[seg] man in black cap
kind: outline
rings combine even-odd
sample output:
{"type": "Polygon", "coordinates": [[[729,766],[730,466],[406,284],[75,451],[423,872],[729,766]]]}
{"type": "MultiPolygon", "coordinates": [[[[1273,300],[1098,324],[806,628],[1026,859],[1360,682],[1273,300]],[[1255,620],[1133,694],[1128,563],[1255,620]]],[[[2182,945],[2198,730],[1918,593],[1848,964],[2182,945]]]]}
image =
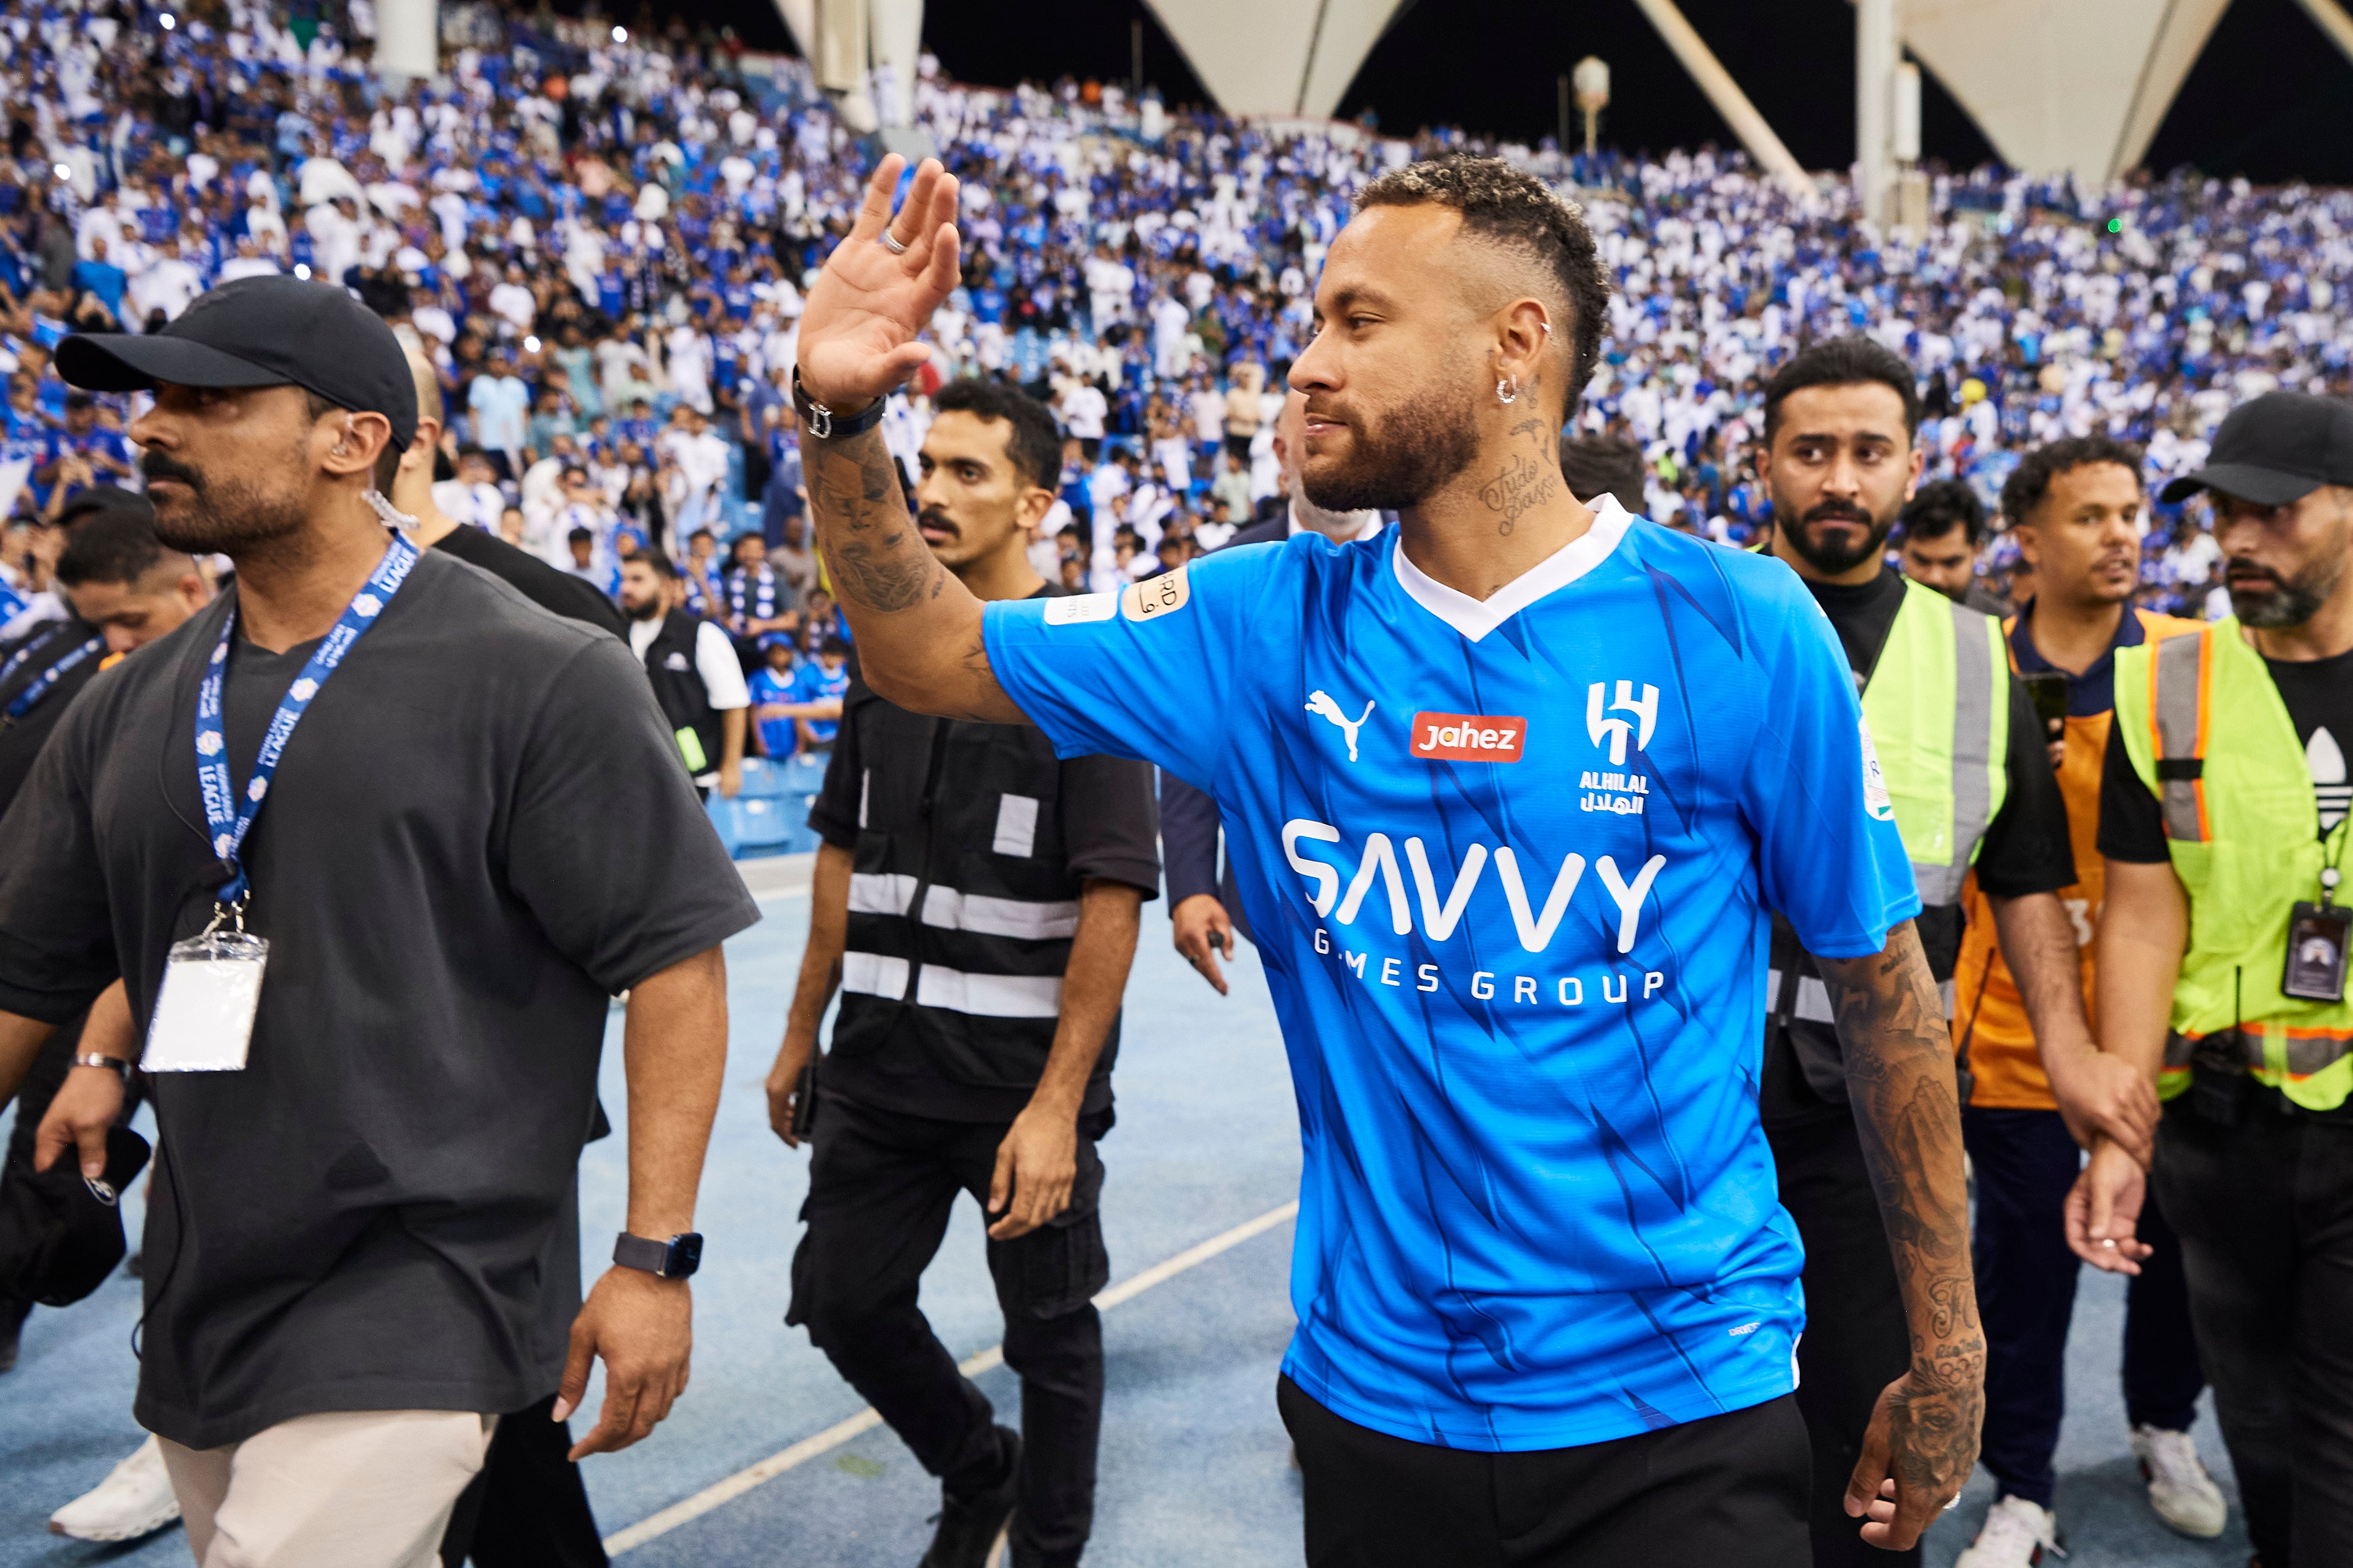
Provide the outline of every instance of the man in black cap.
{"type": "MultiPolygon", "coordinates": [[[[158,1436],[201,1564],[428,1562],[496,1419],[559,1389],[558,1420],[580,1402],[594,1357],[607,1367],[602,1415],[573,1456],[622,1447],[650,1432],[687,1381],[694,1195],[724,1058],[723,940],[757,918],[679,766],[646,684],[617,638],[542,613],[485,574],[387,531],[381,494],[415,432],[417,395],[397,338],[339,289],[256,278],[215,289],[159,334],[68,339],[58,365],[75,384],[156,395],[134,429],[165,544],[231,557],[236,588],[150,651],[96,678],[65,717],[0,831],[0,1096],[10,1092],[49,1027],[124,978],[164,1136],[146,1243],[146,1329],[136,1415],[158,1436]],[[627,989],[631,1137],[628,1218],[610,1270],[581,1305],[574,1170],[591,1110],[608,995],[627,989]]],[[[105,1063],[78,1066],[68,1087],[87,1122],[106,1114],[105,1063]]]]}
{"type": "Polygon", "coordinates": [[[2194,1330],[2260,1562],[2268,1568],[2353,1563],[2353,1359],[2345,1349],[2353,1310],[2353,1006],[2345,999],[2348,921],[2341,876],[2349,831],[2346,747],[2353,736],[2353,406],[2328,398],[2274,391],[2232,411],[2217,432],[2209,466],[2166,487],[2166,500],[2208,492],[2234,614],[2196,633],[2118,650],[2097,836],[2107,883],[2095,978],[2100,1048],[2147,1071],[2166,1106],[2147,1174],[2132,1152],[2102,1135],[2068,1205],[2069,1244],[2094,1265],[2131,1275],[2151,1249],[2136,1233],[2147,1182],[2153,1182],[2182,1250],[2194,1330]]]}

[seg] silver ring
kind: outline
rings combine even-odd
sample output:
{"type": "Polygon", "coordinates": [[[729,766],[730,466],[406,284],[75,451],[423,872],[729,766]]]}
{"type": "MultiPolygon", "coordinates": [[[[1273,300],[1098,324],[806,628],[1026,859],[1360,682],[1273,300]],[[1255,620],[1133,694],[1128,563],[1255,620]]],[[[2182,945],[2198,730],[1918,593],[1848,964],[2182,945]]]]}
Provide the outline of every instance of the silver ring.
{"type": "Polygon", "coordinates": [[[898,239],[887,226],[885,229],[878,238],[878,242],[893,255],[904,255],[909,248],[907,245],[898,239]]]}
{"type": "Polygon", "coordinates": [[[2117,1244],[2116,1240],[2104,1237],[2100,1245],[2104,1247],[2112,1249],[2116,1247],[2117,1244]]]}

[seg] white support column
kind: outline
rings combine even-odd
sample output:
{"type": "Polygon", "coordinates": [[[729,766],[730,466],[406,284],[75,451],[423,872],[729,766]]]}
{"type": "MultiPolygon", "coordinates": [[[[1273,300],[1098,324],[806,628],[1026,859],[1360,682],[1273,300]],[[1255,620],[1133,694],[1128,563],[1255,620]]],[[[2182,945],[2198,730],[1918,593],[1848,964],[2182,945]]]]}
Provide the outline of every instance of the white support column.
{"type": "Polygon", "coordinates": [[[1796,199],[1810,206],[1818,195],[1811,180],[1672,0],[1635,0],[1640,8],[1760,167],[1784,185],[1796,199]]]}
{"type": "Polygon", "coordinates": [[[1891,142],[1894,79],[1901,54],[1895,17],[1895,0],[1856,0],[1856,73],[1855,94],[1856,154],[1856,193],[1860,213],[1873,223],[1888,223],[1894,171],[1891,142]]]}
{"type": "Polygon", "coordinates": [[[2349,58],[2353,58],[2353,18],[2337,0],[2296,0],[2299,5],[2342,52],[2349,58]]]}
{"type": "Polygon", "coordinates": [[[883,125],[904,126],[912,123],[923,11],[923,0],[870,0],[871,59],[874,68],[889,67],[895,79],[893,89],[881,106],[883,125]]]}
{"type": "Polygon", "coordinates": [[[376,7],[378,33],[373,62],[376,73],[411,79],[429,79],[438,74],[438,0],[379,0],[376,7]]]}

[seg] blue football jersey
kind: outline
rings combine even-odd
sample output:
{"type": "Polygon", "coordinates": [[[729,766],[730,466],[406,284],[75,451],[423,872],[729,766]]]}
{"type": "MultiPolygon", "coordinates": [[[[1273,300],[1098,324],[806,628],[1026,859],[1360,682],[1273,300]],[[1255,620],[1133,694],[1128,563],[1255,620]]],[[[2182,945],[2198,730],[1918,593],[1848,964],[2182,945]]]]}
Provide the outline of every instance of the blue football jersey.
{"type": "Polygon", "coordinates": [[[1304,1168],[1291,1284],[1298,1324],[1284,1370],[1308,1394],[1347,1420],[1416,1442],[1497,1452],[1598,1442],[1763,1403],[1794,1388],[1801,1254],[1756,1110],[1770,910],[1786,912],[1809,950],[1830,958],[1873,953],[1919,907],[1840,645],[1809,592],[1785,566],[1641,523],[1605,500],[1589,532],[1483,603],[1432,581],[1403,556],[1397,528],[1343,547],[1314,535],[1217,554],[1114,594],[990,603],[986,643],[997,679],[1065,756],[1098,751],[1149,760],[1214,795],[1282,1026],[1302,1122],[1304,1168]]]}

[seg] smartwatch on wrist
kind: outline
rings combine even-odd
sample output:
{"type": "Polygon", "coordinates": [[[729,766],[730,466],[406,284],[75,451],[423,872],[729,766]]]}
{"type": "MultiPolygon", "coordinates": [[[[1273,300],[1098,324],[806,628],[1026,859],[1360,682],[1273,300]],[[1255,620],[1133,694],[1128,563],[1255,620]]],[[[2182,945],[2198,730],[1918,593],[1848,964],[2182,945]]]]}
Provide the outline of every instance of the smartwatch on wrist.
{"type": "Polygon", "coordinates": [[[703,1238],[700,1233],[681,1233],[662,1241],[640,1237],[625,1232],[619,1234],[611,1258],[616,1265],[638,1269],[669,1279],[687,1279],[698,1270],[702,1257],[703,1238]]]}
{"type": "Polygon", "coordinates": [[[837,439],[860,434],[880,424],[888,399],[877,397],[858,414],[845,417],[813,399],[805,389],[797,363],[791,376],[791,395],[797,412],[810,435],[820,440],[837,439]]]}

